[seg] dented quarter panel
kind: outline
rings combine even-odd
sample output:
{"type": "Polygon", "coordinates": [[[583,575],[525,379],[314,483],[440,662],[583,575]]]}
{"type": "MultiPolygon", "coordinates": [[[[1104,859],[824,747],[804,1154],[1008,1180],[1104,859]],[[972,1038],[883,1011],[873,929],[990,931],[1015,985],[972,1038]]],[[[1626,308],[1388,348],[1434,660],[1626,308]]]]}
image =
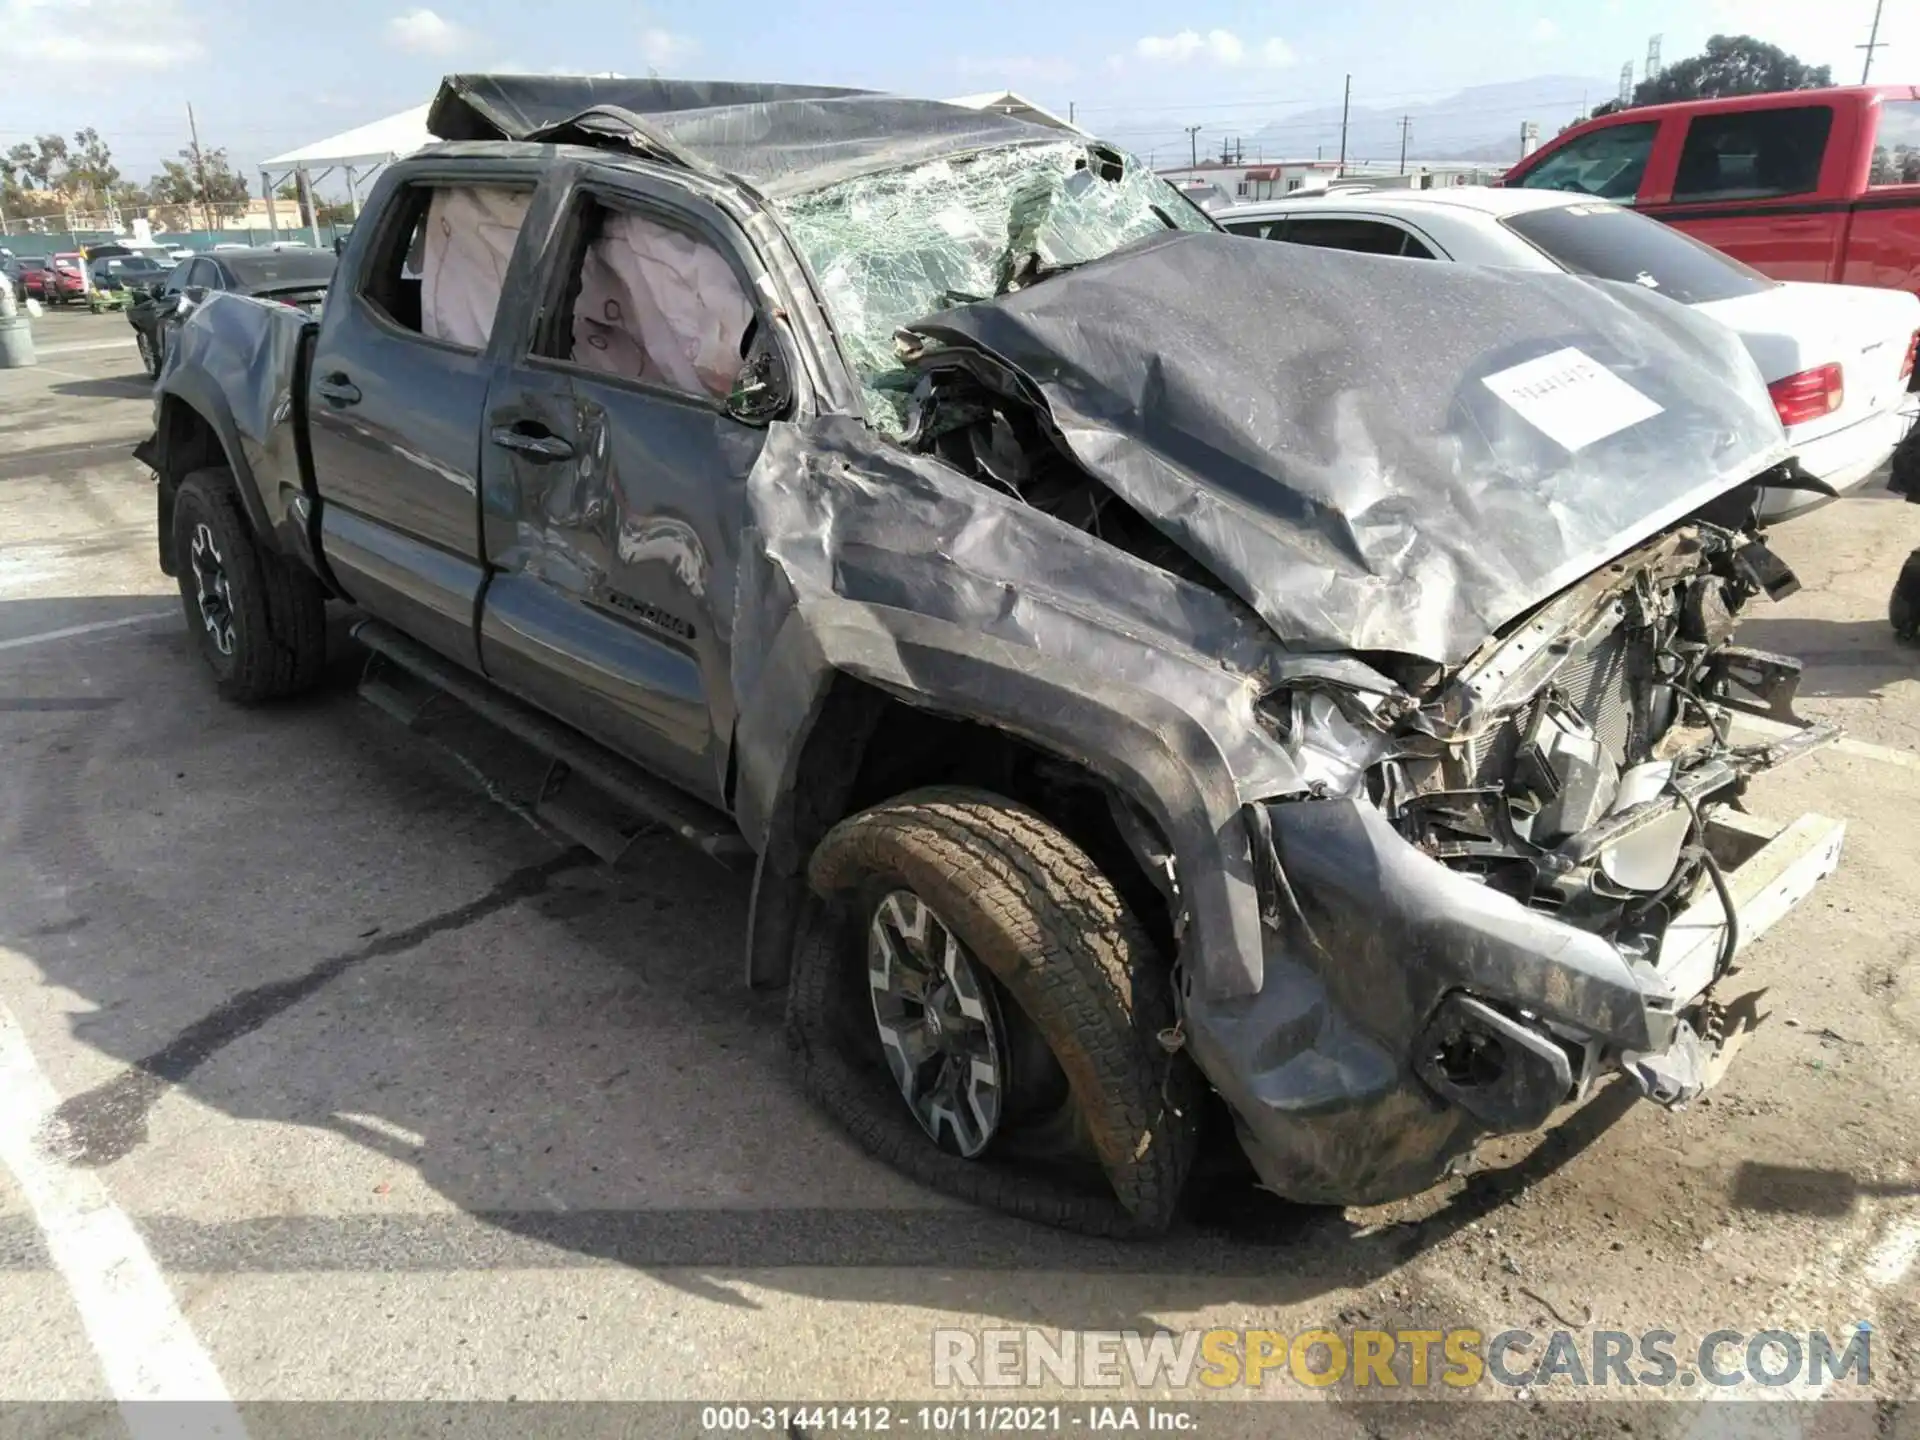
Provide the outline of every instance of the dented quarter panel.
{"type": "MultiPolygon", "coordinates": [[[[195,410],[218,434],[251,522],[267,544],[312,564],[314,555],[308,541],[308,508],[300,503],[307,489],[301,459],[305,346],[312,321],[295,309],[238,296],[214,294],[173,331],[163,372],[156,385],[156,405],[170,398],[195,410]]],[[[165,454],[155,455],[156,468],[169,469],[165,454]]]]}

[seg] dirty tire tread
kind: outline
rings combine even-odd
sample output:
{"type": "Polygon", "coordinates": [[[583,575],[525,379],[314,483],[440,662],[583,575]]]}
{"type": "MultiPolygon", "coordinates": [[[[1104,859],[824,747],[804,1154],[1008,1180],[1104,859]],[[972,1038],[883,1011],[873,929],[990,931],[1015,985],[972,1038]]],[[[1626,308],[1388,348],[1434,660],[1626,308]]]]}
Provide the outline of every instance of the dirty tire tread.
{"type": "Polygon", "coordinates": [[[234,488],[231,472],[221,467],[194,471],[182,481],[174,504],[174,538],[182,600],[197,643],[205,644],[192,590],[191,543],[195,519],[206,519],[221,548],[235,610],[235,651],[230,670],[223,674],[215,661],[219,692],[231,702],[250,704],[297,694],[316,683],[325,669],[325,598],[315,578],[259,548],[234,488]]]}
{"type": "Polygon", "coordinates": [[[1105,1236],[1157,1234],[1171,1222],[1195,1155],[1202,1083],[1188,1056],[1166,1054],[1156,1035],[1174,1020],[1170,977],[1149,936],[1085,853],[1039,814],[986,792],[940,787],[913,792],[841,823],[816,850],[810,875],[816,893],[842,893],[870,875],[895,875],[913,882],[1046,1034],[1087,1123],[1113,1193],[1091,1195],[1032,1172],[950,1156],[928,1143],[884,1073],[865,1073],[847,1060],[819,1020],[833,1002],[834,969],[847,963],[841,928],[827,922],[827,905],[818,902],[796,949],[788,1034],[811,1092],[869,1150],[910,1175],[952,1195],[1047,1224],[1105,1236]],[[1136,988],[1136,973],[1152,981],[1136,988]]]}

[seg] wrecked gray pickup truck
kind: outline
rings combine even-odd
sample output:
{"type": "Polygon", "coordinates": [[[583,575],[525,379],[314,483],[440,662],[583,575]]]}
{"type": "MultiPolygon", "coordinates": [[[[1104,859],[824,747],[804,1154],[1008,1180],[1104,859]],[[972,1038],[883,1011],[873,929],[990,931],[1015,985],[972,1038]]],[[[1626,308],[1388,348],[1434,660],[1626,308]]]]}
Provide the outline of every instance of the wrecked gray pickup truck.
{"type": "MultiPolygon", "coordinates": [[[[386,170],[347,248],[321,317],[220,297],[182,326],[156,390],[157,431],[137,452],[157,473],[160,553],[223,694],[253,702],[310,686],[321,670],[325,600],[350,601],[392,709],[399,680],[462,700],[554,757],[554,771],[754,872],[746,978],[788,990],[789,1034],[808,1087],[867,1147],[945,1191],[1078,1229],[1150,1233],[1171,1221],[1209,1114],[1226,1115],[1263,1183],[1299,1200],[1372,1203],[1428,1187],[1487,1135],[1533,1128],[1614,1072],[1671,1105],[1710,1085],[1729,1053],[1715,993],[1740,944],[1798,901],[1839,852],[1830,821],[1766,827],[1734,810],[1748,778],[1829,734],[1791,718],[1796,665],[1731,643],[1741,607],[1796,583],[1751,527],[1756,482],[1788,459],[1767,391],[1733,334],[1638,287],[1305,250],[1230,237],[1134,160],[1082,136],[940,104],[825,88],[454,76],[431,108],[439,144],[386,170]]],[[[566,811],[542,810],[607,855],[622,832],[566,811]]]]}

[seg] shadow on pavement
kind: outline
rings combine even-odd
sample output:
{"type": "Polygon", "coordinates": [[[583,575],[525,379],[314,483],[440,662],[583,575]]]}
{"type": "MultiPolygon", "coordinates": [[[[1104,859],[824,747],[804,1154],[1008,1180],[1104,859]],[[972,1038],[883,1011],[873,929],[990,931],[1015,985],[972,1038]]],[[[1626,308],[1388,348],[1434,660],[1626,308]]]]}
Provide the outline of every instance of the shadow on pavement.
{"type": "MultiPolygon", "coordinates": [[[[339,636],[327,686],[295,704],[243,711],[219,703],[177,626],[67,658],[105,707],[73,713],[0,713],[0,751],[13,761],[0,819],[0,937],[88,1007],[69,1020],[74,1038],[126,1067],[63,1104],[45,1142],[77,1163],[110,1168],[142,1157],[158,1107],[176,1090],[229,1117],[320,1129],[416,1174],[460,1213],[390,1213],[357,1190],[303,1214],[202,1222],[174,1203],[141,1222],[162,1265],[192,1271],[411,1270],[632,1266],[716,1303],[752,1305],[720,1272],[753,1270],[752,1282],[809,1296],[1005,1314],[1060,1327],[1148,1326],[1147,1311],[1222,1303],[1282,1305],[1370,1283],[1545,1179],[1599,1141],[1634,1101],[1630,1086],[1608,1087],[1508,1169],[1477,1172],[1421,1222],[1363,1228],[1337,1210],[1287,1205],[1257,1190],[1231,1164],[1197,1184],[1175,1233],[1155,1244],[1091,1241],[955,1205],[919,1191],[864,1157],[800,1099],[785,1053],[780,998],[747,992],[741,978],[747,883],[665,837],[644,837],[618,872],[524,824],[542,763],[461,711],[413,735],[353,695],[357,655],[339,636]],[[1035,1286],[1034,1273],[1148,1277],[1140,1286],[1035,1286]]],[[[130,602],[98,600],[77,613],[105,613],[130,602]]]]}
{"type": "MultiPolygon", "coordinates": [[[[1801,694],[1820,697],[1874,697],[1891,684],[1920,677],[1920,649],[1900,644],[1883,615],[1870,620],[1834,620],[1771,617],[1763,614],[1742,621],[1738,634],[1739,644],[1796,657],[1804,664],[1801,694]]],[[[1895,577],[1889,573],[1886,583],[1890,591],[1895,577]]]]}

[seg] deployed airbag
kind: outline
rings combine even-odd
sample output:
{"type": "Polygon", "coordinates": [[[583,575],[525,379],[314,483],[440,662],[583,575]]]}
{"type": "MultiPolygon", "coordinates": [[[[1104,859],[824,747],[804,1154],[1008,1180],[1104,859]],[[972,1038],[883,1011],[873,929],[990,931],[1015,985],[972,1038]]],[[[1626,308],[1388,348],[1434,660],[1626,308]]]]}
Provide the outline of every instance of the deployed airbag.
{"type": "Polygon", "coordinates": [[[498,188],[450,187],[436,190],[417,244],[416,264],[422,280],[422,334],[479,350],[487,345],[506,274],[532,196],[531,192],[498,188]]]}
{"type": "Polygon", "coordinates": [[[587,246],[573,322],[573,359],[596,371],[662,385],[694,395],[728,396],[742,366],[742,341],[753,318],[752,306],[729,262],[716,249],[687,233],[632,214],[608,214],[599,236],[587,246]]]}

